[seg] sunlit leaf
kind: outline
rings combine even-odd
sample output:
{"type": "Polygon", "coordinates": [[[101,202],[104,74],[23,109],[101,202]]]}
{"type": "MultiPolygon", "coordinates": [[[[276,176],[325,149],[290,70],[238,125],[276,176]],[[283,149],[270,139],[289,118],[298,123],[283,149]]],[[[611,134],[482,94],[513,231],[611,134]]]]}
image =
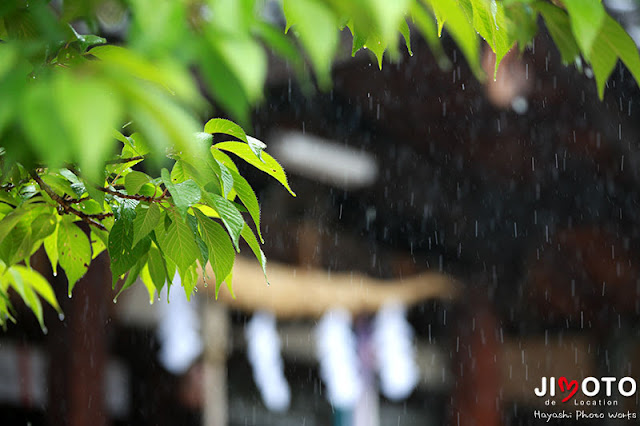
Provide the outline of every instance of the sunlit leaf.
{"type": "Polygon", "coordinates": [[[88,239],[86,235],[80,228],[70,221],[63,220],[59,223],[57,243],[59,260],[60,266],[64,269],[68,282],[68,294],[71,295],[73,288],[78,280],[85,274],[91,261],[91,247],[88,239]]]}
{"type": "Polygon", "coordinates": [[[294,196],[296,195],[289,186],[287,178],[283,168],[272,156],[265,152],[262,153],[262,161],[258,160],[247,144],[236,142],[223,142],[215,145],[211,150],[218,149],[234,153],[236,155],[255,167],[273,177],[281,183],[294,196]]]}

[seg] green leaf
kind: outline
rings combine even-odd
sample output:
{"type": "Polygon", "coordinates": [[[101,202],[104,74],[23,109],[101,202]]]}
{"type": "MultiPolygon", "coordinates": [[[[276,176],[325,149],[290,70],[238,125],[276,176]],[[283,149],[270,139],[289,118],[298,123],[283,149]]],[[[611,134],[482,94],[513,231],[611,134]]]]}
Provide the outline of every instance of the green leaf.
{"type": "Polygon", "coordinates": [[[553,40],[560,51],[563,62],[566,64],[573,62],[579,57],[579,48],[573,35],[570,29],[569,19],[566,13],[561,9],[549,3],[543,2],[536,2],[534,6],[543,16],[546,26],[553,40]]]}
{"type": "Polygon", "coordinates": [[[266,268],[267,259],[260,247],[260,246],[253,232],[249,226],[245,224],[241,234],[243,238],[247,243],[251,249],[262,268],[266,283],[269,285],[269,282],[267,277],[266,268]]]}
{"type": "Polygon", "coordinates": [[[590,58],[598,89],[598,95],[602,100],[605,85],[619,58],[622,60],[634,77],[637,83],[640,84],[640,58],[638,53],[638,49],[632,39],[614,19],[607,15],[601,28],[593,44],[590,58]]]}
{"type": "Polygon", "coordinates": [[[117,125],[123,112],[119,94],[101,79],[64,73],[60,73],[54,82],[55,93],[51,100],[54,106],[59,112],[70,140],[64,142],[71,145],[84,174],[91,180],[99,181],[102,177],[100,173],[113,145],[113,140],[111,136],[112,129],[117,125]]]}
{"type": "Polygon", "coordinates": [[[142,172],[137,171],[133,171],[125,176],[125,188],[128,194],[136,194],[144,184],[151,182],[151,178],[146,174],[142,172]]]}
{"type": "Polygon", "coordinates": [[[198,223],[195,215],[188,214],[186,220],[187,224],[188,224],[192,231],[197,245],[199,250],[199,261],[202,266],[206,265],[209,257],[208,248],[206,244],[200,235],[198,231],[198,223]]]}
{"type": "Polygon", "coordinates": [[[477,77],[482,77],[483,74],[480,65],[478,39],[475,31],[462,8],[456,0],[423,0],[423,2],[429,5],[433,10],[438,22],[440,34],[444,24],[464,54],[472,70],[477,77]]]}
{"type": "Polygon", "coordinates": [[[253,32],[268,46],[276,53],[284,59],[293,65],[294,68],[299,70],[302,66],[302,58],[293,42],[284,34],[280,28],[265,22],[256,22],[253,28],[253,32]]]}
{"type": "Polygon", "coordinates": [[[410,34],[410,30],[406,20],[402,20],[400,26],[400,31],[403,36],[407,50],[410,56],[414,56],[411,48],[410,34]]]}
{"type": "Polygon", "coordinates": [[[451,67],[451,63],[445,54],[439,40],[437,27],[433,17],[421,6],[419,2],[414,2],[411,6],[411,16],[414,23],[428,43],[431,50],[438,62],[439,67],[443,69],[448,69],[451,67]]]}
{"type": "Polygon", "coordinates": [[[147,263],[143,268],[140,273],[140,278],[147,290],[149,295],[149,300],[150,304],[153,304],[156,291],[154,284],[149,272],[149,264],[147,263]]]}
{"type": "Polygon", "coordinates": [[[118,216],[109,234],[109,238],[107,246],[111,260],[112,282],[114,286],[120,276],[124,274],[142,257],[148,252],[151,244],[150,236],[142,237],[137,244],[133,245],[134,231],[134,227],[133,223],[136,213],[135,209],[137,204],[124,202],[130,200],[123,200],[118,216]]]}
{"type": "Polygon", "coordinates": [[[239,251],[239,246],[238,244],[241,231],[244,225],[244,220],[237,208],[232,202],[216,194],[205,193],[205,200],[209,206],[214,208],[217,211],[235,246],[237,251],[239,251]]]}
{"type": "Polygon", "coordinates": [[[196,261],[199,256],[199,250],[195,241],[194,235],[190,228],[182,217],[175,212],[171,218],[171,223],[164,234],[158,236],[161,247],[165,255],[175,263],[181,273],[183,273],[196,261]]]}
{"type": "Polygon", "coordinates": [[[247,209],[255,224],[261,242],[264,243],[260,230],[260,207],[255,193],[247,181],[240,175],[238,173],[232,172],[234,181],[234,187],[238,196],[247,209]]]}
{"type": "Polygon", "coordinates": [[[368,29],[362,31],[357,27],[355,23],[351,22],[348,26],[352,34],[353,39],[352,46],[352,57],[361,48],[365,48],[370,50],[376,58],[378,63],[379,69],[382,69],[382,64],[384,53],[387,48],[387,44],[378,33],[375,32],[368,29]]]}
{"type": "Polygon", "coordinates": [[[198,185],[194,181],[190,179],[184,182],[177,184],[173,184],[170,175],[166,169],[162,169],[161,175],[166,188],[171,192],[172,199],[179,213],[185,218],[188,208],[200,201],[201,197],[201,191],[198,185]]]}
{"type": "Polygon", "coordinates": [[[148,262],[147,264],[150,277],[153,284],[159,295],[164,286],[167,279],[167,269],[164,263],[162,254],[157,248],[152,246],[149,251],[148,256],[148,262]]]}
{"type": "Polygon", "coordinates": [[[143,238],[149,234],[152,230],[156,228],[163,215],[160,209],[156,203],[151,203],[148,207],[141,203],[136,208],[136,215],[133,224],[133,236],[132,245],[134,246],[143,238]]]}
{"type": "Polygon", "coordinates": [[[53,289],[47,280],[38,272],[30,268],[18,265],[12,268],[19,273],[25,283],[31,287],[48,303],[58,312],[61,313],[62,311],[55,296],[53,289]]]}
{"type": "Polygon", "coordinates": [[[186,270],[181,274],[181,283],[186,296],[189,302],[196,286],[198,277],[197,272],[196,266],[195,264],[186,270]]]}
{"type": "Polygon", "coordinates": [[[215,134],[225,134],[229,135],[248,143],[247,137],[245,132],[240,126],[233,122],[229,120],[220,118],[215,118],[210,120],[205,124],[204,129],[204,133],[215,134]]]}
{"type": "Polygon", "coordinates": [[[535,36],[538,32],[537,13],[530,5],[524,4],[518,4],[511,7],[505,7],[505,15],[507,18],[509,25],[509,30],[511,37],[517,41],[521,53],[525,50],[526,46],[530,44],[535,36]]]}
{"type": "Polygon", "coordinates": [[[92,252],[92,260],[101,254],[107,247],[109,235],[107,231],[104,231],[93,228],[91,232],[90,240],[92,252]]]}
{"type": "Polygon", "coordinates": [[[11,285],[21,297],[27,306],[31,309],[38,320],[43,331],[47,330],[44,324],[42,309],[42,306],[39,299],[30,286],[25,284],[21,276],[15,268],[9,268],[8,272],[11,278],[10,282],[11,285]]]}
{"type": "Polygon", "coordinates": [[[66,220],[59,222],[58,231],[58,238],[57,242],[59,259],[60,265],[64,270],[68,280],[68,294],[71,295],[73,288],[78,280],[85,274],[91,261],[91,247],[88,239],[85,233],[73,223],[66,220]]]}
{"type": "Polygon", "coordinates": [[[183,161],[177,160],[179,161],[176,161],[172,169],[170,175],[172,184],[184,182],[187,178],[183,165],[183,161]]]}
{"type": "Polygon", "coordinates": [[[0,221],[0,243],[2,243],[7,236],[13,229],[16,225],[23,217],[28,211],[22,208],[17,208],[10,213],[1,220],[0,221]]]}
{"type": "Polygon", "coordinates": [[[58,258],[58,246],[57,248],[58,233],[57,224],[56,228],[52,234],[47,237],[44,241],[44,245],[45,251],[50,261],[52,268],[52,270],[55,277],[57,274],[58,258]]]}
{"type": "Polygon", "coordinates": [[[290,188],[284,171],[281,165],[271,156],[265,152],[262,153],[262,162],[256,158],[254,154],[248,146],[248,145],[238,142],[224,142],[216,144],[212,148],[212,153],[215,148],[233,153],[255,167],[273,177],[277,180],[295,197],[295,193],[290,188]]]}
{"type": "Polygon", "coordinates": [[[142,268],[146,265],[147,261],[147,255],[144,256],[137,260],[130,270],[128,274],[126,279],[121,288],[116,295],[113,302],[116,302],[120,294],[125,290],[134,284],[136,280],[142,272],[142,268]]]}
{"type": "Polygon", "coordinates": [[[261,141],[245,134],[244,130],[238,125],[229,120],[216,118],[210,120],[205,124],[204,131],[211,134],[226,134],[237,138],[247,143],[251,149],[252,152],[262,161],[261,153],[267,146],[261,141]]]}
{"type": "Polygon", "coordinates": [[[235,259],[235,251],[229,236],[219,224],[206,216],[198,210],[194,210],[200,227],[200,231],[209,251],[209,260],[216,279],[216,298],[218,295],[219,289],[222,283],[231,272],[235,259]]]}
{"type": "Polygon", "coordinates": [[[592,46],[604,23],[606,13],[600,0],[563,0],[563,4],[566,6],[571,24],[571,28],[581,50],[584,56],[587,60],[591,59],[592,46]]]}
{"type": "Polygon", "coordinates": [[[329,8],[322,2],[315,0],[284,0],[283,7],[287,23],[286,32],[294,25],[296,34],[309,56],[321,86],[328,87],[330,83],[331,64],[336,52],[338,45],[337,18],[329,8]]]}
{"type": "MultiPolygon", "coordinates": [[[[220,172],[220,180],[223,190],[223,194],[225,198],[228,198],[230,193],[234,187],[234,176],[230,170],[225,166],[223,164],[219,164],[220,172]]],[[[239,174],[235,174],[236,176],[239,174]]]]}
{"type": "Polygon", "coordinates": [[[494,75],[495,79],[500,62],[513,45],[515,40],[512,39],[509,31],[502,2],[494,0],[470,0],[473,12],[473,25],[480,35],[485,39],[496,55],[496,61],[494,75]]]}

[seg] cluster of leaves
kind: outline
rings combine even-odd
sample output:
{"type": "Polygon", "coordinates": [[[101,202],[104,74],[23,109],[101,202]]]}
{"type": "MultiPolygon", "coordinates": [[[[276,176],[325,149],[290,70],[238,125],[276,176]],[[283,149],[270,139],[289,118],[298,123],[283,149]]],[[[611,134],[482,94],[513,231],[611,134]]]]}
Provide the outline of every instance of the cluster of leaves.
{"type": "Polygon", "coordinates": [[[331,62],[338,49],[337,29],[348,28],[353,36],[352,55],[363,48],[370,50],[376,57],[381,68],[384,53],[388,52],[392,58],[398,53],[397,42],[399,32],[403,37],[411,54],[409,22],[426,39],[442,67],[450,65],[438,41],[444,27],[455,40],[478,78],[484,78],[480,64],[478,34],[483,38],[496,56],[496,72],[504,56],[517,44],[522,51],[529,45],[538,31],[538,21],[540,15],[566,63],[576,63],[580,68],[583,62],[590,64],[596,79],[599,96],[603,97],[605,86],[619,58],[627,66],[637,81],[640,82],[640,58],[635,43],[619,24],[607,14],[600,0],[403,0],[391,1],[375,0],[353,1],[309,0],[284,0],[284,11],[287,21],[287,29],[292,26],[308,54],[321,82],[328,82],[331,62]]]}
{"type": "Polygon", "coordinates": [[[0,324],[12,318],[9,289],[16,291],[42,322],[41,298],[59,309],[48,282],[28,266],[31,255],[43,245],[55,272],[59,264],[69,280],[69,293],[88,268],[92,259],[106,249],[110,256],[114,284],[124,277],[123,290],[141,276],[151,296],[178,272],[188,296],[194,289],[198,267],[211,263],[218,291],[222,282],[231,283],[231,267],[241,239],[245,240],[264,268],[265,260],[260,248],[260,211],[256,196],[227,153],[232,153],[280,181],[290,191],[283,169],[263,150],[264,144],[247,136],[235,123],[217,118],[200,127],[207,106],[200,92],[203,87],[236,121],[247,125],[251,105],[260,102],[266,77],[268,52],[275,52],[299,71],[304,69],[305,55],[321,88],[329,86],[331,66],[337,55],[340,31],[349,31],[353,37],[352,55],[364,48],[374,53],[380,66],[386,52],[392,59],[398,56],[401,35],[411,54],[410,27],[426,38],[442,67],[450,63],[438,42],[444,28],[453,37],[479,79],[483,77],[480,65],[480,35],[497,55],[496,65],[516,43],[523,49],[535,36],[540,15],[567,63],[581,58],[593,68],[600,95],[618,59],[622,60],[637,79],[640,75],[640,61],[633,41],[604,10],[599,0],[287,0],[273,3],[262,0],[188,0],[159,2],[151,0],[3,0],[0,4],[0,302],[0,324]],[[78,33],[78,28],[97,34],[115,34],[112,43],[97,35],[78,33]],[[253,220],[258,238],[245,221],[253,220]]]}
{"type": "Polygon", "coordinates": [[[109,253],[114,287],[123,278],[118,295],[139,277],[148,289],[150,300],[178,273],[188,298],[195,289],[199,274],[209,262],[214,275],[216,295],[224,281],[231,292],[232,268],[241,239],[247,243],[266,273],[266,259],[258,241],[263,242],[260,232],[260,209],[256,195],[227,153],[231,153],[280,181],[293,195],[282,167],[264,149],[263,143],[245,134],[241,127],[226,119],[212,119],[205,124],[204,131],[195,135],[191,153],[173,151],[167,154],[172,164],[170,169],[162,167],[158,177],[154,178],[140,169],[150,152],[150,146],[141,134],[135,133],[127,137],[118,132],[115,136],[122,145],[121,154],[106,163],[107,176],[99,186],[73,167],[26,170],[21,164],[14,165],[0,193],[0,275],[0,321],[12,319],[7,290],[12,287],[33,311],[43,327],[41,302],[36,294],[60,310],[49,283],[37,272],[28,267],[30,257],[43,245],[56,275],[58,265],[64,269],[68,282],[69,298],[76,283],[86,272],[92,260],[106,249],[109,253]],[[246,224],[243,212],[253,220],[258,235],[246,224]],[[213,138],[219,134],[230,140],[214,143],[213,138]]]}

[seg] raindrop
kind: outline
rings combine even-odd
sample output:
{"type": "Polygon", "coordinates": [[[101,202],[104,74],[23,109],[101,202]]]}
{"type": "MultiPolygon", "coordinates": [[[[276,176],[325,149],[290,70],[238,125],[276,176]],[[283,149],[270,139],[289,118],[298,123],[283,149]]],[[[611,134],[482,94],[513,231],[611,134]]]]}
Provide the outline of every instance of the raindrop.
{"type": "Polygon", "coordinates": [[[54,271],[53,274],[54,277],[57,277],[57,271],[54,271]]]}
{"type": "Polygon", "coordinates": [[[65,317],[64,313],[60,312],[58,315],[58,317],[60,321],[64,321],[65,317]]]}
{"type": "Polygon", "coordinates": [[[115,305],[117,302],[117,297],[114,297],[113,302],[115,305]]]}

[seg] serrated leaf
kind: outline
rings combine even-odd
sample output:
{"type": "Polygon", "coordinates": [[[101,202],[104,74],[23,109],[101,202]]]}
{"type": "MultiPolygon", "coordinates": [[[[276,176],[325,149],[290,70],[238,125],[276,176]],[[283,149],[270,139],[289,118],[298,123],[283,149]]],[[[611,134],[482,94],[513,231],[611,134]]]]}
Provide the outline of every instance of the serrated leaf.
{"type": "Polygon", "coordinates": [[[136,215],[133,224],[133,236],[132,245],[134,246],[143,238],[149,234],[152,230],[156,228],[162,217],[162,213],[159,207],[156,203],[151,203],[148,207],[141,203],[136,208],[136,215]]]}
{"type": "Polygon", "coordinates": [[[171,193],[173,202],[182,216],[186,216],[186,213],[189,207],[199,202],[201,198],[201,189],[193,180],[189,179],[181,183],[174,185],[171,193]]]}
{"type": "Polygon", "coordinates": [[[215,276],[216,284],[216,298],[218,295],[219,289],[222,283],[231,272],[235,259],[235,253],[234,248],[229,238],[229,236],[219,224],[198,211],[196,211],[196,216],[200,227],[200,231],[203,238],[208,247],[209,255],[209,261],[215,276]]]}
{"type": "Polygon", "coordinates": [[[269,285],[266,269],[267,260],[266,257],[261,249],[259,244],[253,232],[249,226],[245,224],[245,225],[241,233],[242,237],[247,243],[251,249],[262,268],[266,283],[269,285]]]}
{"type": "Polygon", "coordinates": [[[166,188],[171,192],[172,199],[177,209],[181,216],[186,217],[186,215],[188,208],[200,201],[201,195],[201,191],[199,186],[194,181],[190,179],[178,184],[173,183],[167,169],[162,169],[161,176],[166,188]]]}
{"type": "Polygon", "coordinates": [[[253,153],[247,145],[239,142],[223,142],[217,144],[212,147],[212,150],[217,149],[231,152],[238,156],[250,164],[273,177],[277,180],[295,197],[295,194],[290,187],[285,173],[281,165],[270,155],[266,152],[261,153],[263,162],[257,159],[253,153]]]}
{"type": "Polygon", "coordinates": [[[151,178],[146,174],[142,172],[136,171],[132,171],[125,176],[125,188],[128,194],[136,194],[144,184],[151,182],[151,178]]]}
{"type": "Polygon", "coordinates": [[[196,261],[199,256],[199,250],[195,241],[194,235],[190,228],[182,217],[175,212],[171,218],[172,222],[168,227],[163,235],[158,235],[160,245],[165,255],[174,262],[180,271],[185,271],[196,261]]]}
{"type": "Polygon", "coordinates": [[[244,177],[234,172],[233,171],[234,186],[236,193],[248,211],[254,222],[261,242],[264,243],[260,229],[260,208],[256,194],[244,177]]]}
{"type": "Polygon", "coordinates": [[[215,118],[210,120],[205,124],[204,128],[204,132],[211,134],[226,134],[237,138],[246,143],[248,143],[247,136],[244,130],[238,125],[232,121],[225,119],[219,118],[215,118]]]}
{"type": "Polygon", "coordinates": [[[237,251],[239,251],[239,240],[240,234],[245,222],[241,214],[233,203],[223,197],[213,194],[205,193],[205,197],[203,197],[207,203],[217,211],[235,246],[237,251]]]}
{"type": "Polygon", "coordinates": [[[60,265],[64,270],[68,280],[68,294],[71,295],[73,288],[78,280],[85,274],[91,261],[91,247],[88,239],[85,233],[73,223],[64,220],[59,223],[58,230],[58,238],[57,242],[59,261],[60,265]]]}
{"type": "Polygon", "coordinates": [[[151,244],[151,239],[148,235],[142,238],[134,246],[133,241],[134,235],[133,224],[136,204],[130,203],[122,203],[120,207],[119,217],[116,220],[109,234],[109,240],[107,246],[111,260],[112,284],[115,285],[120,276],[124,274],[142,257],[148,252],[151,244]]]}
{"type": "Polygon", "coordinates": [[[231,191],[234,187],[234,176],[228,168],[222,164],[219,164],[220,168],[220,180],[223,190],[223,194],[225,198],[228,198],[231,191]]]}

